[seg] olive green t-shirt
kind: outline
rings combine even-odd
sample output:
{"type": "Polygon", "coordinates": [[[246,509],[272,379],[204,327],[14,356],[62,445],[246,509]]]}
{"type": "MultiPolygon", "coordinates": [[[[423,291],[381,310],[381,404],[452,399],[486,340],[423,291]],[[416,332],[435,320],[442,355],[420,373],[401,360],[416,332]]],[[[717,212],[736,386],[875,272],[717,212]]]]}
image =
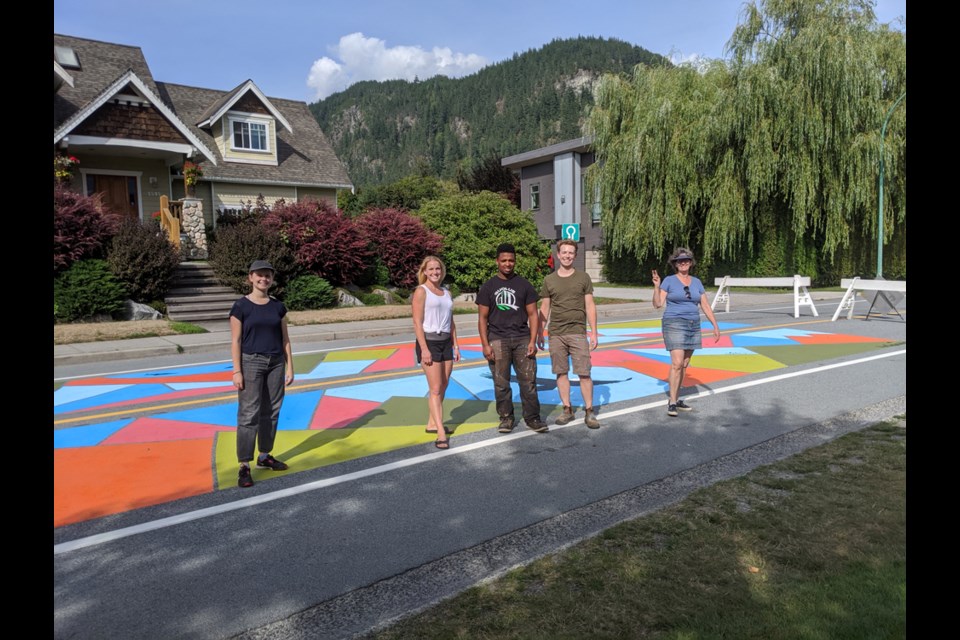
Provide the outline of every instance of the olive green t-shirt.
{"type": "Polygon", "coordinates": [[[592,281],[589,275],[580,271],[575,271],[570,277],[561,277],[555,272],[548,275],[544,279],[540,294],[540,298],[550,298],[549,334],[554,335],[577,334],[585,333],[587,320],[584,296],[593,293],[592,281]]]}

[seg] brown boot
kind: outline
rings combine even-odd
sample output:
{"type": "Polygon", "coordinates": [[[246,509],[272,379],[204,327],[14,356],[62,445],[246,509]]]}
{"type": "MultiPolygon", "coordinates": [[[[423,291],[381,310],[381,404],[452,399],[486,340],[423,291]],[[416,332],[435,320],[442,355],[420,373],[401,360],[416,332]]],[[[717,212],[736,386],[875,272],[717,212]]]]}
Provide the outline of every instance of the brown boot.
{"type": "Polygon", "coordinates": [[[564,406],[562,414],[556,419],[556,425],[566,425],[574,419],[574,412],[571,406],[564,406]]]}
{"type": "Polygon", "coordinates": [[[592,408],[586,408],[585,411],[585,416],[584,421],[587,427],[591,429],[597,429],[601,426],[599,422],[595,416],[592,408]]]}

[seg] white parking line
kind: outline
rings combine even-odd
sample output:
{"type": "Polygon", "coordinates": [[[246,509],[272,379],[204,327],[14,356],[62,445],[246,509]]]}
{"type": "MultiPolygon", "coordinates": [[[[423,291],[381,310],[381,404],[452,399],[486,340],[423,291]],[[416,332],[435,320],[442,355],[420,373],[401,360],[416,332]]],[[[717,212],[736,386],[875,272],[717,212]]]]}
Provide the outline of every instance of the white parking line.
{"type": "MultiPolygon", "coordinates": [[[[131,536],[258,505],[403,468],[426,463],[454,455],[461,455],[476,450],[500,444],[508,440],[539,435],[530,430],[501,436],[447,450],[435,452],[331,478],[316,481],[224,504],[197,510],[54,545],[54,555],[60,554],[121,539],[131,536]]],[[[906,348],[897,351],[796,371],[701,392],[688,397],[693,398],[712,396],[801,376],[817,374],[827,370],[851,366],[885,358],[906,354],[906,348]]],[[[604,418],[620,416],[654,408],[662,408],[664,404],[662,399],[637,406],[603,413],[604,418]]],[[[563,426],[553,426],[550,430],[558,430],[575,426],[584,423],[581,418],[563,426]]]]}

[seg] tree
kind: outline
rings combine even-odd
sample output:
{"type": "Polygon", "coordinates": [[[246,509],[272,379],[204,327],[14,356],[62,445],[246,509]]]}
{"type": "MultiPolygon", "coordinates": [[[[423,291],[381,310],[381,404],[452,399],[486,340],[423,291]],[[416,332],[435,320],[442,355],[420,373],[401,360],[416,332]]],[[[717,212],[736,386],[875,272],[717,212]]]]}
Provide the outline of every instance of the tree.
{"type": "Polygon", "coordinates": [[[486,190],[503,195],[515,205],[519,207],[520,181],[511,169],[501,165],[501,157],[491,154],[470,169],[458,171],[457,182],[460,188],[466,191],[477,192],[486,190]]]}
{"type": "MultiPolygon", "coordinates": [[[[874,256],[880,127],[888,109],[906,91],[906,35],[876,22],[871,3],[865,0],[759,0],[747,4],[729,44],[730,60],[698,68],[637,68],[630,81],[608,75],[601,82],[590,119],[598,159],[605,234],[614,251],[631,250],[639,257],[662,254],[676,244],[698,245],[706,261],[739,259],[745,270],[835,275],[864,272],[874,256]]],[[[885,148],[886,164],[896,175],[884,191],[894,213],[883,232],[893,246],[891,262],[901,261],[905,273],[904,225],[906,212],[906,106],[902,102],[889,126],[885,148]]]]}
{"type": "Polygon", "coordinates": [[[443,257],[449,275],[461,290],[475,291],[495,273],[495,250],[498,245],[505,242],[513,244],[517,251],[517,273],[526,278],[538,289],[547,271],[547,261],[551,250],[539,236],[534,219],[530,213],[521,211],[500,195],[486,191],[475,194],[460,194],[444,197],[425,203],[417,213],[427,226],[443,236],[443,257]]]}

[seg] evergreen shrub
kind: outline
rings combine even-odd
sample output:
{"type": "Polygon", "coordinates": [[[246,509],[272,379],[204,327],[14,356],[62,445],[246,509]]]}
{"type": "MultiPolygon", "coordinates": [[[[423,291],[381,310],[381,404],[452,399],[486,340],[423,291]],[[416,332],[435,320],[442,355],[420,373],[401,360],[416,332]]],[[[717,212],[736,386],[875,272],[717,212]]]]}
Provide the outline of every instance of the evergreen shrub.
{"type": "Polygon", "coordinates": [[[169,288],[171,280],[180,262],[180,252],[166,238],[156,223],[152,222],[144,224],[134,219],[126,219],[120,224],[107,249],[107,261],[113,274],[127,286],[129,296],[136,302],[147,303],[154,300],[162,300],[169,288]]]}
{"type": "Polygon", "coordinates": [[[127,297],[126,286],[111,272],[107,261],[98,259],[76,261],[64,271],[54,278],[54,321],[59,322],[72,322],[91,318],[98,315],[113,315],[122,311],[127,297]]]}
{"type": "Polygon", "coordinates": [[[254,260],[265,259],[275,268],[275,283],[270,292],[279,298],[283,297],[286,283],[303,272],[297,265],[294,252],[281,238],[279,234],[253,222],[245,222],[218,229],[215,240],[210,245],[210,262],[217,277],[224,285],[232,288],[238,293],[244,294],[250,291],[248,272],[249,266],[254,260]]]}
{"type": "Polygon", "coordinates": [[[337,296],[333,287],[325,280],[313,274],[305,274],[291,280],[285,289],[284,296],[284,302],[288,309],[296,311],[326,308],[335,306],[337,302],[337,296]]]}

